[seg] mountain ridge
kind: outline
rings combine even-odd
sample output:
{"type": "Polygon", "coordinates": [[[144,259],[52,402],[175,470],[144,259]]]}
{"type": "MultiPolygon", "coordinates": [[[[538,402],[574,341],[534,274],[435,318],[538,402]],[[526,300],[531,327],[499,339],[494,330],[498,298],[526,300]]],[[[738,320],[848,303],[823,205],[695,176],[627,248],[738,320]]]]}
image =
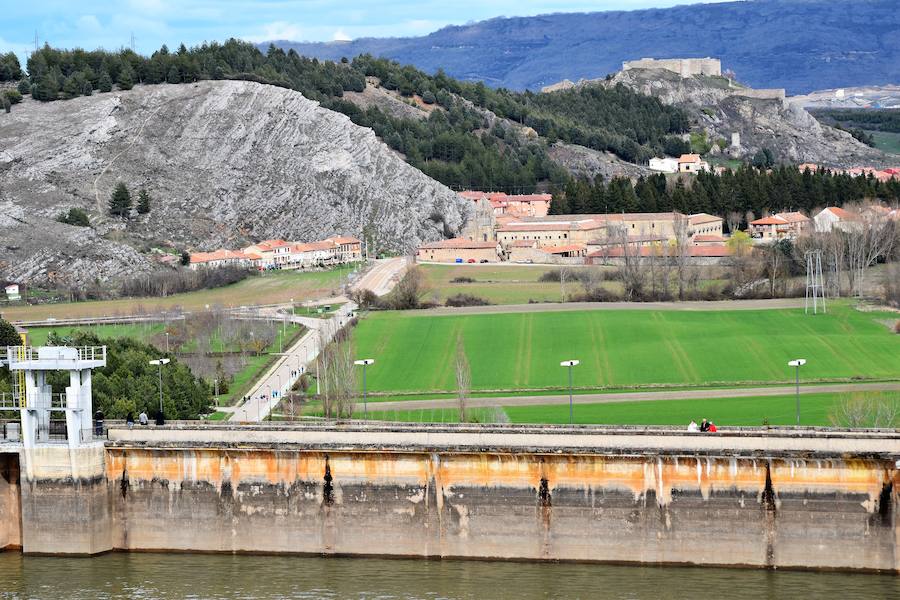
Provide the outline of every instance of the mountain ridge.
{"type": "Polygon", "coordinates": [[[717,57],[743,81],[754,87],[784,87],[791,95],[825,88],[900,82],[900,13],[892,0],[757,0],[748,2],[685,5],[669,8],[581,13],[556,13],[531,17],[501,17],[466,25],[451,25],[419,38],[363,38],[349,42],[303,43],[275,41],[276,45],[311,57],[334,60],[369,53],[407,63],[432,73],[442,68],[450,76],[515,89],[536,89],[560,81],[598,78],[619,70],[623,61],[647,57],[717,57]]]}

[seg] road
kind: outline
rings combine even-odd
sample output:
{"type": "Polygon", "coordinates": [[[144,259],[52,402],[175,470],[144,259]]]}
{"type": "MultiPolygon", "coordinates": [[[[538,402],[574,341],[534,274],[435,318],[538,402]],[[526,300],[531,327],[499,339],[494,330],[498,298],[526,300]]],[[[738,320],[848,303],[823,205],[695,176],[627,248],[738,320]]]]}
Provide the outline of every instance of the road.
{"type": "Polygon", "coordinates": [[[293,315],[289,317],[289,321],[303,325],[310,330],[281,355],[276,363],[259,379],[255,383],[249,394],[249,400],[234,410],[230,420],[240,422],[258,422],[265,419],[270,412],[319,353],[321,341],[320,332],[325,332],[326,342],[331,340],[336,332],[349,320],[349,316],[357,307],[352,303],[346,303],[328,319],[322,319],[293,315]]]}
{"type": "Polygon", "coordinates": [[[588,302],[542,303],[457,307],[440,307],[411,312],[415,315],[445,315],[521,313],[600,310],[647,310],[694,311],[756,310],[804,308],[804,298],[780,299],[666,302],[588,302]]]}
{"type": "MultiPolygon", "coordinates": [[[[658,391],[646,391],[598,394],[580,394],[573,397],[573,404],[585,404],[646,401],[659,400],[688,400],[790,395],[796,392],[795,386],[658,391]]],[[[568,404],[570,397],[566,394],[560,395],[491,397],[487,398],[471,398],[467,400],[467,407],[522,406],[568,404]]],[[[818,393],[843,393],[865,391],[900,391],[900,383],[860,383],[858,384],[833,384],[809,386],[801,386],[800,395],[818,393]]],[[[433,409],[454,409],[458,404],[456,399],[395,401],[370,403],[370,409],[379,411],[433,409]]]]}
{"type": "Polygon", "coordinates": [[[390,292],[391,290],[409,266],[409,261],[407,257],[394,257],[396,258],[381,259],[375,260],[375,265],[358,280],[351,285],[352,290],[358,290],[369,289],[378,296],[383,296],[390,292]]]}

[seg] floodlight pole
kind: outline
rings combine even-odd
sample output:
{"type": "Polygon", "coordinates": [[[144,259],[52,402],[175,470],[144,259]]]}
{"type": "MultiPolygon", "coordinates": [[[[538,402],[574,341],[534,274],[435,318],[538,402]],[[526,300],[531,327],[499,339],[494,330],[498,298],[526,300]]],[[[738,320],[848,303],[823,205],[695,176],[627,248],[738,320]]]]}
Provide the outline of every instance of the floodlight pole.
{"type": "Polygon", "coordinates": [[[366,380],[367,366],[375,363],[375,359],[362,359],[354,361],[354,364],[363,366],[363,388],[364,410],[364,420],[367,420],[367,389],[366,380]]]}
{"type": "Polygon", "coordinates": [[[569,423],[574,425],[573,393],[573,375],[572,368],[578,365],[580,361],[578,360],[568,360],[560,362],[560,366],[568,367],[569,382],[570,416],[569,423]]]}
{"type": "Polygon", "coordinates": [[[795,367],[796,410],[796,425],[800,427],[800,402],[799,379],[799,373],[800,367],[806,364],[806,359],[796,359],[789,362],[787,365],[795,367]]]}
{"type": "Polygon", "coordinates": [[[158,359],[149,361],[149,364],[158,367],[158,378],[159,400],[159,419],[162,420],[163,418],[163,398],[162,393],[161,370],[162,366],[169,363],[171,359],[165,358],[158,359]]]}

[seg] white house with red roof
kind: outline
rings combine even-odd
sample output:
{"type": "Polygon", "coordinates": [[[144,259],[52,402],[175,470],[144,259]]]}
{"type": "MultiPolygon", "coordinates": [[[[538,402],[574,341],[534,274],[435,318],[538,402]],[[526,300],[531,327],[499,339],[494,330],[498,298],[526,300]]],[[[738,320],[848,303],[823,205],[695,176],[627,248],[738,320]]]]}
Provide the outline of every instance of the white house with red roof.
{"type": "Polygon", "coordinates": [[[696,173],[704,170],[709,171],[710,169],[708,162],[702,160],[699,154],[682,154],[678,160],[678,173],[696,173]]]}
{"type": "Polygon", "coordinates": [[[835,229],[843,231],[851,231],[859,221],[859,217],[857,214],[839,207],[826,207],[813,218],[815,229],[818,232],[829,232],[835,229]]]}

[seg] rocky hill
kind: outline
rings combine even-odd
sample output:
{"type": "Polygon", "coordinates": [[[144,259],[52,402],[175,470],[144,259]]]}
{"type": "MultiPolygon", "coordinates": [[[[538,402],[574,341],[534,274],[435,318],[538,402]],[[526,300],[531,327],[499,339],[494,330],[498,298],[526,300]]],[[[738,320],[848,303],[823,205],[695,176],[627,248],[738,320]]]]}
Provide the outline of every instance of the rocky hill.
{"type": "Polygon", "coordinates": [[[244,81],[205,81],[194,84],[139,86],[134,89],[45,104],[28,100],[0,118],[0,278],[39,283],[74,285],[143,273],[157,268],[148,249],[158,246],[200,250],[239,246],[250,240],[279,237],[306,241],[334,234],[374,235],[380,248],[405,251],[423,241],[458,234],[471,210],[455,193],[416,170],[376,138],[370,129],[355,126],[346,116],[327,110],[295,91],[244,81]],[[155,200],[150,214],[124,221],[107,216],[107,199],[118,180],[135,190],[144,186],[155,200]],[[92,228],[68,226],[54,221],[57,215],[73,206],[88,210],[92,228]]]}
{"type": "Polygon", "coordinates": [[[693,4],[662,9],[540,15],[532,17],[498,18],[460,26],[450,26],[423,37],[379,39],[369,38],[337,43],[276,42],[281,48],[294,48],[303,55],[334,60],[369,53],[412,64],[430,73],[442,68],[447,74],[462,79],[486,81],[489,85],[535,90],[564,79],[598,78],[618,70],[623,61],[649,57],[661,58],[714,56],[751,86],[786,88],[790,95],[819,89],[900,82],[900,15],[896,0],[757,0],[751,1],[693,4]]]}
{"type": "Polygon", "coordinates": [[[613,86],[621,84],[641,93],[656,97],[665,104],[680,106],[690,112],[693,118],[693,131],[705,134],[713,154],[721,153],[739,159],[749,159],[761,148],[769,148],[779,162],[798,163],[811,162],[837,167],[867,165],[878,166],[886,163],[887,157],[881,152],[859,142],[848,133],[821,124],[798,104],[784,100],[780,90],[757,90],[733,83],[723,77],[697,76],[686,78],[662,69],[633,69],[619,72],[607,79],[580,82],[576,85],[594,85],[613,86]],[[739,134],[739,145],[731,145],[733,132],[739,134]],[[724,149],[717,146],[718,140],[724,141],[724,149]]]}

